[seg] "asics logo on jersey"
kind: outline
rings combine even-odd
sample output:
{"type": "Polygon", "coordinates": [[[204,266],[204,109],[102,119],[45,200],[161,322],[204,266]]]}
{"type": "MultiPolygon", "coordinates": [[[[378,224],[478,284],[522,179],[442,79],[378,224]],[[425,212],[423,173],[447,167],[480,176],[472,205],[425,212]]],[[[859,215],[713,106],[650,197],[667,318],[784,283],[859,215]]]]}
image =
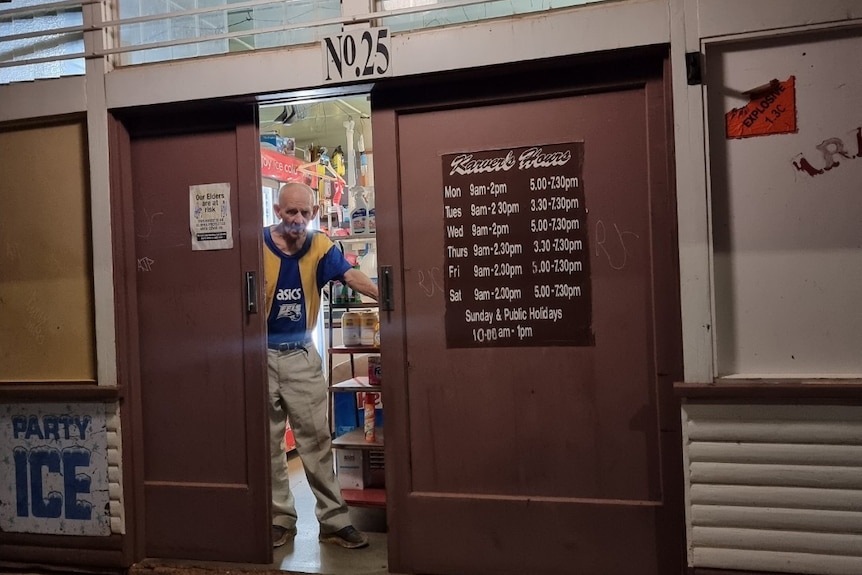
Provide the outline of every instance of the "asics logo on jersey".
{"type": "Polygon", "coordinates": [[[275,298],[278,301],[292,301],[301,299],[302,295],[302,291],[301,288],[296,288],[292,289],[278,289],[275,298]]]}
{"type": "Polygon", "coordinates": [[[287,318],[293,322],[300,321],[302,315],[301,310],[301,304],[297,303],[289,303],[287,304],[280,304],[276,320],[277,319],[287,318]]]}

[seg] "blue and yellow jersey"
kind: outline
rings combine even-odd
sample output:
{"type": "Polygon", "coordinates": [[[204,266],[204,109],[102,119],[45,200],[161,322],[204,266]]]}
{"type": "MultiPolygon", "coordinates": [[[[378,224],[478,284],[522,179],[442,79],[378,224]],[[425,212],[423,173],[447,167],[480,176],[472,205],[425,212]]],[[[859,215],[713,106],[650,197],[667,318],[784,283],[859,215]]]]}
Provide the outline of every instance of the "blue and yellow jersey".
{"type": "Polygon", "coordinates": [[[341,252],[324,233],[309,230],[303,248],[295,255],[287,255],[276,246],[268,226],[264,231],[264,244],[263,259],[268,335],[268,344],[276,344],[301,341],[307,338],[316,324],[319,310],[321,289],[330,281],[341,278],[351,267],[341,252]]]}

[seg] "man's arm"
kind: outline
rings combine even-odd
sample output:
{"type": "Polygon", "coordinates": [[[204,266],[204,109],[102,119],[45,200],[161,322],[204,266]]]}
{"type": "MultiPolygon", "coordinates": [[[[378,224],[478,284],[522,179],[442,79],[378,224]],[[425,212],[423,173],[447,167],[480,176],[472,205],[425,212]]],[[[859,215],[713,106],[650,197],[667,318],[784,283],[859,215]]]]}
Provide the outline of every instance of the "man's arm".
{"type": "Polygon", "coordinates": [[[354,268],[344,272],[344,280],[350,288],[372,298],[376,301],[378,300],[378,289],[376,284],[362,272],[354,268]]]}

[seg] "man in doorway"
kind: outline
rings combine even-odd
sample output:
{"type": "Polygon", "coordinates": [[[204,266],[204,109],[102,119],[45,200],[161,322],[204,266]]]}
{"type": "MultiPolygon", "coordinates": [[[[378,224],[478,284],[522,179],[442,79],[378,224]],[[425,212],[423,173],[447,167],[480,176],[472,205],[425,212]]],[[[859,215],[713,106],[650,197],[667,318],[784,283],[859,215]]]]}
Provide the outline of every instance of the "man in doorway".
{"type": "Polygon", "coordinates": [[[319,524],[319,541],[334,543],[346,548],[367,547],[367,537],[352,526],[334,471],[327,407],[327,387],[323,376],[321,359],[311,339],[318,317],[321,290],[329,281],[340,279],[353,289],[376,300],[378,295],[377,286],[364,274],[350,265],[341,252],[325,234],[307,229],[308,225],[318,214],[319,206],[312,188],[300,183],[289,183],[281,187],[274,210],[281,222],[264,229],[264,269],[268,334],[267,341],[272,482],[272,535],[274,547],[281,546],[296,534],[297,517],[294,498],[290,490],[284,440],[288,417],[309,485],[317,501],[315,511],[319,524]]]}

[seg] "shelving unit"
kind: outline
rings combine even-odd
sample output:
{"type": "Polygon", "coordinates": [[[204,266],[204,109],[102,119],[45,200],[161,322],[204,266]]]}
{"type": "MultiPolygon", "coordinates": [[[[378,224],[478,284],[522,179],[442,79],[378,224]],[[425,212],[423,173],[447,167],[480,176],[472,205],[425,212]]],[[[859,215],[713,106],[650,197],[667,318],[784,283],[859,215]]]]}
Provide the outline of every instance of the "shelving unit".
{"type": "Polygon", "coordinates": [[[356,234],[340,236],[330,236],[330,238],[333,242],[337,244],[340,242],[346,243],[367,242],[372,242],[376,241],[376,235],[372,233],[366,233],[362,234],[356,234]]]}
{"type": "MultiPolygon", "coordinates": [[[[351,454],[357,458],[362,488],[348,488],[342,482],[342,495],[348,505],[363,507],[386,507],[386,493],[383,484],[383,460],[384,434],[382,425],[375,427],[375,441],[366,441],[361,411],[362,402],[357,400],[365,393],[383,394],[380,385],[370,385],[368,375],[357,373],[355,356],[380,353],[380,347],[369,345],[335,345],[336,321],[339,312],[377,309],[377,303],[336,303],[333,294],[333,288],[331,283],[328,287],[328,324],[327,329],[328,375],[330,399],[330,425],[333,436],[333,449],[338,452],[336,459],[341,462],[340,455],[351,454]],[[337,420],[336,395],[351,394],[350,413],[352,421],[346,426],[337,420]],[[334,359],[349,355],[349,378],[333,383],[334,359]],[[349,426],[354,425],[353,429],[345,432],[340,429],[349,426]]],[[[357,236],[333,237],[335,243],[373,242],[376,237],[372,234],[357,236]]]]}
{"type": "Polygon", "coordinates": [[[340,436],[333,440],[333,445],[337,447],[355,449],[383,449],[383,429],[377,428],[375,434],[375,441],[369,443],[365,438],[363,429],[357,429],[340,436]]]}

